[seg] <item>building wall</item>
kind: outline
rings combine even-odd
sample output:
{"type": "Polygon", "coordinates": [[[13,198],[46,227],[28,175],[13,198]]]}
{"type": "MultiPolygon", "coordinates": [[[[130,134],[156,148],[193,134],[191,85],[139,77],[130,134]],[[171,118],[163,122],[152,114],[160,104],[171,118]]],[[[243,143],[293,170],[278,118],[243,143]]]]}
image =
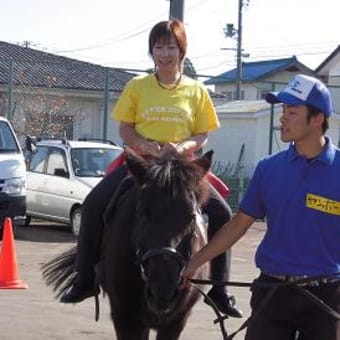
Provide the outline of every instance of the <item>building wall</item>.
{"type": "Polygon", "coordinates": [[[340,114],[333,114],[329,119],[329,129],[326,134],[332,138],[333,143],[339,147],[340,147],[340,114]]]}
{"type": "Polygon", "coordinates": [[[119,123],[112,118],[112,112],[114,105],[116,101],[112,102],[111,102],[109,106],[107,120],[107,139],[111,140],[117,144],[121,145],[122,143],[122,141],[119,135],[119,123]]]}
{"type": "MultiPolygon", "coordinates": [[[[242,102],[231,102],[216,108],[220,121],[222,127],[210,134],[206,149],[212,148],[214,151],[214,160],[221,161],[236,165],[239,160],[245,168],[246,174],[250,174],[258,161],[260,159],[268,154],[269,146],[270,116],[270,106],[261,101],[246,101],[242,102]],[[259,110],[255,109],[259,106],[259,110]]],[[[281,109],[276,106],[274,116],[274,125],[277,127],[281,109]]],[[[273,142],[273,149],[273,153],[279,150],[277,144],[273,142]]]]}
{"type": "MultiPolygon", "coordinates": [[[[259,103],[252,101],[246,102],[232,102],[216,108],[220,120],[221,126],[218,130],[210,134],[208,143],[206,149],[214,149],[214,160],[222,161],[226,163],[236,164],[239,159],[242,146],[244,143],[244,152],[241,160],[248,174],[252,171],[259,160],[269,154],[270,134],[270,124],[271,108],[253,110],[258,106],[259,108],[263,107],[263,101],[256,101],[259,103]],[[240,107],[244,109],[242,113],[240,107]],[[228,108],[228,113],[224,112],[228,108]]],[[[281,115],[281,106],[275,104],[273,118],[273,126],[278,129],[273,128],[271,154],[285,150],[290,144],[281,142],[279,128],[280,124],[279,120],[281,115]]],[[[327,134],[337,146],[340,144],[340,115],[332,115],[329,120],[330,127],[327,134]]]]}
{"type": "Polygon", "coordinates": [[[340,114],[340,55],[338,55],[335,62],[333,63],[329,73],[329,88],[332,95],[334,110],[336,113],[340,114]]]}
{"type": "Polygon", "coordinates": [[[233,164],[236,164],[240,156],[242,144],[245,144],[244,157],[244,162],[246,165],[251,164],[251,156],[254,152],[255,138],[255,125],[253,119],[230,119],[225,115],[219,115],[221,126],[218,130],[212,132],[209,136],[208,142],[205,149],[214,149],[214,160],[229,162],[233,164]]]}

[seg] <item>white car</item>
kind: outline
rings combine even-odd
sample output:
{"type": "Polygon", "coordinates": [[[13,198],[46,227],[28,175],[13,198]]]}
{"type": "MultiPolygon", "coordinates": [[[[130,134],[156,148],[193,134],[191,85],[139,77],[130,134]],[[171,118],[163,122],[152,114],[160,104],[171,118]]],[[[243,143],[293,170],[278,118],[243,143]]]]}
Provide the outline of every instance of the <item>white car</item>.
{"type": "Polygon", "coordinates": [[[79,236],[81,216],[81,206],[85,198],[92,188],[102,179],[109,164],[122,153],[122,148],[115,145],[102,142],[80,141],[52,140],[42,140],[33,145],[33,150],[27,161],[27,199],[26,226],[28,226],[33,217],[69,224],[74,235],[79,236]]]}
{"type": "Polygon", "coordinates": [[[5,217],[10,217],[12,220],[13,227],[24,224],[25,220],[26,202],[26,170],[23,153],[13,129],[9,121],[3,117],[0,116],[0,238],[2,234],[1,231],[5,217]]]}

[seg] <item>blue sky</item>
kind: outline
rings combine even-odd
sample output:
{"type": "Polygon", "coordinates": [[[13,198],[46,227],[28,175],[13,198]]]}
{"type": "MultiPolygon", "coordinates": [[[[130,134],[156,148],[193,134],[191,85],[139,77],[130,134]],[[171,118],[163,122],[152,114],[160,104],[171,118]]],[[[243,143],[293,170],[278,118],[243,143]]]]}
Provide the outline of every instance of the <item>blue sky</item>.
{"type": "MultiPolygon", "coordinates": [[[[27,40],[33,48],[107,66],[144,69],[153,66],[147,52],[147,39],[149,30],[157,21],[167,19],[169,12],[169,0],[97,0],[96,2],[88,0],[2,0],[2,17],[0,21],[0,40],[15,43],[22,43],[27,40]]],[[[340,43],[338,17],[340,10],[340,0],[250,0],[243,10],[243,47],[245,52],[250,54],[249,61],[289,57],[295,54],[302,63],[311,68],[317,67],[340,43]]],[[[228,49],[236,48],[236,40],[224,36],[223,29],[227,23],[234,23],[237,28],[238,0],[185,0],[185,12],[184,17],[189,43],[188,56],[199,74],[214,75],[230,69],[236,65],[236,52],[228,49]]]]}

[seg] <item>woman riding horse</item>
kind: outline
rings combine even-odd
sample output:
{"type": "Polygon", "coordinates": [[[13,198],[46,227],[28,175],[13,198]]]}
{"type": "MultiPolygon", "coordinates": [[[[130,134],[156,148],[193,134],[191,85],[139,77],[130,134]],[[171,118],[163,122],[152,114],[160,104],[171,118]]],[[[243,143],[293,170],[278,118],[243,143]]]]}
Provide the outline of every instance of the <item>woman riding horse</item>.
{"type": "MultiPolygon", "coordinates": [[[[169,142],[181,154],[185,154],[191,157],[195,151],[201,150],[207,141],[208,132],[219,127],[218,119],[207,90],[202,84],[182,74],[183,62],[187,47],[186,35],[183,24],[179,20],[161,21],[153,27],[149,36],[149,52],[155,64],[155,73],[144,76],[135,77],[127,84],[114,109],[114,118],[120,122],[120,135],[125,143],[141,155],[156,155],[161,151],[165,151],[169,146],[169,142]]],[[[105,209],[115,190],[121,181],[127,174],[126,167],[122,166],[105,177],[89,194],[83,203],[81,228],[78,244],[76,271],[77,277],[71,290],[61,297],[61,303],[76,303],[96,294],[94,267],[98,261],[102,236],[103,224],[102,217],[105,209]]],[[[231,219],[231,210],[222,197],[211,188],[211,197],[202,210],[209,216],[208,234],[209,238],[226,222],[231,219]]],[[[212,287],[208,294],[222,313],[235,317],[242,317],[242,313],[235,305],[235,298],[228,294],[225,287],[217,285],[212,287]]],[[[218,283],[227,279],[228,272],[226,254],[223,254],[211,261],[211,278],[218,283]]]]}

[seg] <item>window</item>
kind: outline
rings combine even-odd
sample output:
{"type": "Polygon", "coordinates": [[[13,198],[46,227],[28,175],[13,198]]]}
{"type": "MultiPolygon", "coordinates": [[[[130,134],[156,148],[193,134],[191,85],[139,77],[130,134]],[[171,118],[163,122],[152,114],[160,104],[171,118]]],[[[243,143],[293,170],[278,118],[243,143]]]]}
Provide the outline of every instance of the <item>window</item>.
{"type": "Polygon", "coordinates": [[[31,156],[31,160],[29,166],[29,170],[34,172],[38,172],[40,173],[44,172],[44,167],[46,160],[48,152],[48,148],[46,147],[37,147],[36,152],[31,156]]]}
{"type": "Polygon", "coordinates": [[[107,168],[114,158],[115,159],[121,153],[121,149],[101,148],[75,148],[71,150],[71,160],[75,174],[78,176],[103,176],[107,168]],[[89,170],[85,172],[83,170],[89,170]]]}
{"type": "Polygon", "coordinates": [[[11,130],[9,125],[5,122],[0,122],[0,148],[1,150],[6,152],[10,151],[15,152],[19,151],[15,138],[11,130]]]}
{"type": "Polygon", "coordinates": [[[56,169],[60,170],[64,170],[66,174],[68,172],[65,159],[65,155],[64,151],[57,148],[51,148],[51,150],[48,159],[46,173],[51,175],[55,175],[56,173],[56,169]]]}

